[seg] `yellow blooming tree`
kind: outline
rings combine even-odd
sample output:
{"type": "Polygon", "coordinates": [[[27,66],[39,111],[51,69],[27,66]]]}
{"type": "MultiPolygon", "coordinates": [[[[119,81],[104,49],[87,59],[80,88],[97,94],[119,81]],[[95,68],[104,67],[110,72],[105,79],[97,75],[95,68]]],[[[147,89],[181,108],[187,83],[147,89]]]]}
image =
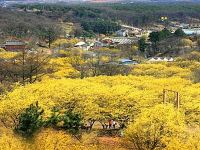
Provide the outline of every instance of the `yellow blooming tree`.
{"type": "Polygon", "coordinates": [[[126,135],[127,139],[134,143],[134,146],[138,149],[152,149],[150,150],[159,149],[164,149],[166,146],[173,138],[178,139],[178,138],[183,136],[185,127],[183,115],[182,117],[177,110],[174,110],[173,106],[158,105],[151,109],[145,110],[144,110],[135,121],[135,122],[130,124],[127,129],[126,131],[126,135]]]}

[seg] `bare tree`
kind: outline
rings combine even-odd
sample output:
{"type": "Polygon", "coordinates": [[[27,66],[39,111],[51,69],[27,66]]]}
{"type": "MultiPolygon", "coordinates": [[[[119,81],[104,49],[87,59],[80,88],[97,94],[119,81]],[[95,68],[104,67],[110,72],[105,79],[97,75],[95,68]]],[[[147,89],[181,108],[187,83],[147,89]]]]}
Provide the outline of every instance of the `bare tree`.
{"type": "Polygon", "coordinates": [[[27,50],[20,53],[14,57],[10,59],[1,59],[0,64],[0,83],[7,82],[13,83],[18,82],[24,85],[27,83],[33,83],[38,80],[39,80],[41,76],[43,76],[46,72],[45,66],[48,62],[50,57],[41,52],[35,51],[29,51],[27,50]]]}

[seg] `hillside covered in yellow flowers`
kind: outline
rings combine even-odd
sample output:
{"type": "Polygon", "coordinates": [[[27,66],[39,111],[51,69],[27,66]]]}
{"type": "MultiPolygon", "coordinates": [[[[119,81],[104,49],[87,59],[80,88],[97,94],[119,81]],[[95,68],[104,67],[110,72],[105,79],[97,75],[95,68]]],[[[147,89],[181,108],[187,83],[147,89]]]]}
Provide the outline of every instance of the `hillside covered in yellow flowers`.
{"type": "MultiPolygon", "coordinates": [[[[178,58],[175,62],[165,63],[149,63],[144,61],[140,64],[133,67],[128,75],[120,75],[108,76],[104,75],[87,77],[81,78],[81,71],[76,69],[73,64],[77,63],[82,64],[86,63],[78,56],[58,58],[51,58],[44,68],[45,72],[36,82],[21,85],[20,81],[12,86],[12,90],[2,93],[0,99],[0,150],[30,150],[34,149],[43,150],[64,150],[76,150],[83,149],[87,150],[104,149],[137,149],[144,150],[148,149],[187,150],[198,150],[200,146],[200,136],[199,132],[200,118],[200,88],[198,67],[200,67],[200,54],[196,51],[184,57],[178,58]],[[167,92],[165,99],[166,103],[163,103],[163,89],[179,92],[180,107],[176,109],[176,95],[172,92],[167,92]],[[112,142],[105,143],[100,140],[103,136],[112,138],[112,142]],[[109,120],[116,121],[116,126],[108,127],[109,120]],[[113,140],[116,140],[113,145],[113,140]]],[[[6,54],[6,58],[15,56],[6,54]]]]}

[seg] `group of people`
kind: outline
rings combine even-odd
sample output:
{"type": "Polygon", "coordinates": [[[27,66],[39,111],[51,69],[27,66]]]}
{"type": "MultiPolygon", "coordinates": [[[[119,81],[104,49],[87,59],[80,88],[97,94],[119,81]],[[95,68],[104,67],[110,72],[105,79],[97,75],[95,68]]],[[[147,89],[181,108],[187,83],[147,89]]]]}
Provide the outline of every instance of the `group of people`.
{"type": "Polygon", "coordinates": [[[111,128],[115,129],[116,127],[116,123],[117,125],[116,121],[115,121],[111,119],[109,120],[108,121],[108,128],[111,129],[111,128]]]}

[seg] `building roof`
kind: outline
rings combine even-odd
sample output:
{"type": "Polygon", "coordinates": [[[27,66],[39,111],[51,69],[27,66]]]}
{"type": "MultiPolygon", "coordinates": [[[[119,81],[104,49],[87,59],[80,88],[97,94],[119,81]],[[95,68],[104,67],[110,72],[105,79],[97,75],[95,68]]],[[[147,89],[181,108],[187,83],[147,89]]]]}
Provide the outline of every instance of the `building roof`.
{"type": "Polygon", "coordinates": [[[157,60],[157,62],[161,61],[166,62],[171,62],[175,60],[173,58],[169,58],[165,57],[166,58],[158,57],[152,57],[154,58],[150,58],[149,61],[150,62],[156,62],[157,60]]]}
{"type": "Polygon", "coordinates": [[[195,28],[191,29],[181,29],[183,30],[185,34],[190,35],[195,34],[200,35],[200,28],[195,28]]]}
{"type": "Polygon", "coordinates": [[[132,62],[133,60],[128,59],[124,58],[119,60],[121,62],[132,62]]]}
{"type": "Polygon", "coordinates": [[[24,42],[13,40],[8,40],[10,41],[5,41],[7,42],[3,45],[8,46],[24,46],[26,44],[24,42]]]}
{"type": "Polygon", "coordinates": [[[112,38],[112,40],[114,43],[125,44],[132,44],[133,42],[133,40],[128,38],[112,38]]]}
{"type": "Polygon", "coordinates": [[[125,65],[135,65],[139,63],[135,60],[131,60],[126,58],[121,58],[123,59],[119,59],[119,63],[125,65]]]}
{"type": "Polygon", "coordinates": [[[125,29],[121,29],[121,30],[116,31],[116,33],[127,32],[129,31],[125,29]]]}
{"type": "Polygon", "coordinates": [[[74,46],[83,46],[87,44],[84,42],[79,42],[74,46]]]}

